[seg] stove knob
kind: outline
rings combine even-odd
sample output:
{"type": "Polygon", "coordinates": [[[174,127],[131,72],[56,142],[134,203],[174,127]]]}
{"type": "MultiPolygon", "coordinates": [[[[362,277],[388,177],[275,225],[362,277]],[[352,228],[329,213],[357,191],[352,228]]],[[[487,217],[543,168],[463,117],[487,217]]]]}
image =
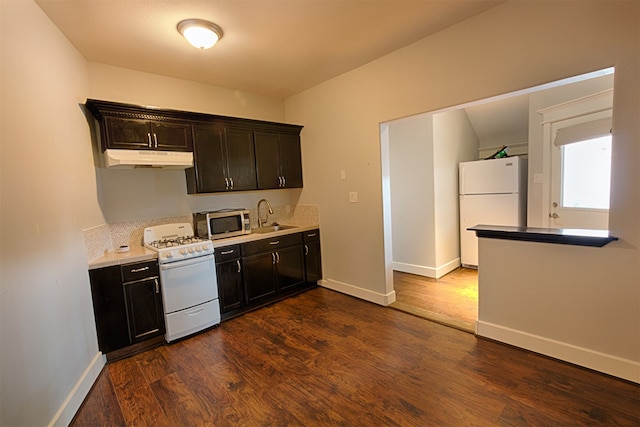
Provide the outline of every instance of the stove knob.
{"type": "Polygon", "coordinates": [[[204,248],[202,247],[204,246],[198,246],[194,249],[198,252],[202,252],[204,248]]]}
{"type": "Polygon", "coordinates": [[[187,251],[186,249],[182,249],[179,251],[181,255],[187,255],[187,251]]]}
{"type": "Polygon", "coordinates": [[[189,248],[188,251],[191,255],[192,254],[195,252],[194,248],[189,248]]]}
{"type": "Polygon", "coordinates": [[[170,252],[168,252],[164,254],[164,258],[168,259],[173,257],[172,253],[170,252]]]}

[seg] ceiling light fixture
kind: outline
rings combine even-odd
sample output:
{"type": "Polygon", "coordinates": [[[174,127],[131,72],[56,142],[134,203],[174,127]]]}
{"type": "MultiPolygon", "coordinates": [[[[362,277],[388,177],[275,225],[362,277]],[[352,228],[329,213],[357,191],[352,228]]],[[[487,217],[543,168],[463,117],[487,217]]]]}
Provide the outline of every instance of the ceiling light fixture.
{"type": "Polygon", "coordinates": [[[223,35],[222,29],[214,23],[205,20],[197,19],[189,19],[181,21],[177,25],[177,29],[190,44],[200,49],[207,49],[213,46],[223,35]]]}

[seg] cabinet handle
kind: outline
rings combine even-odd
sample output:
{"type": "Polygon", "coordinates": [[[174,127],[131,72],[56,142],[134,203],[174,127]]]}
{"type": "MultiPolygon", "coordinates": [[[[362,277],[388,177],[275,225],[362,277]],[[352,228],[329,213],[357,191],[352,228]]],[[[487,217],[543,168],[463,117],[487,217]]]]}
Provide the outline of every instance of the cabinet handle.
{"type": "Polygon", "coordinates": [[[134,269],[131,270],[132,273],[135,273],[144,271],[149,270],[149,266],[145,266],[145,267],[134,269]]]}
{"type": "Polygon", "coordinates": [[[229,250],[221,252],[221,255],[226,255],[234,253],[234,250],[229,250]]]}
{"type": "Polygon", "coordinates": [[[158,148],[158,144],[157,135],[158,134],[154,133],[154,138],[155,146],[156,150],[158,148]]]}
{"type": "Polygon", "coordinates": [[[225,177],[225,189],[228,190],[229,188],[229,182],[228,178],[225,177]]]}
{"type": "Polygon", "coordinates": [[[150,134],[148,131],[148,147],[151,148],[152,148],[151,132],[150,134]]]}
{"type": "Polygon", "coordinates": [[[272,253],[272,264],[276,264],[276,258],[275,253],[272,253]]]}
{"type": "Polygon", "coordinates": [[[286,177],[283,176],[282,179],[283,183],[282,187],[286,187],[286,177]]]}
{"type": "Polygon", "coordinates": [[[155,280],[154,278],[155,284],[155,293],[158,294],[159,292],[159,283],[157,277],[155,280]]]}
{"type": "Polygon", "coordinates": [[[280,243],[278,239],[277,241],[272,241],[268,244],[273,245],[278,245],[280,243]]]}
{"type": "Polygon", "coordinates": [[[310,233],[306,236],[310,237],[314,237],[318,234],[316,233],[310,233]]]}
{"type": "Polygon", "coordinates": [[[309,254],[309,249],[307,245],[305,243],[304,247],[305,245],[305,256],[308,256],[309,254]]]}
{"type": "Polygon", "coordinates": [[[276,262],[279,263],[280,261],[280,259],[279,252],[276,252],[276,262]]]}
{"type": "Polygon", "coordinates": [[[279,178],[279,187],[283,187],[283,180],[282,176],[277,177],[279,178]]]}
{"type": "Polygon", "coordinates": [[[236,261],[237,265],[237,272],[240,273],[241,271],[241,265],[240,260],[238,260],[236,261]]]}
{"type": "Polygon", "coordinates": [[[233,189],[234,185],[234,183],[233,178],[229,178],[230,184],[230,188],[233,189]]]}

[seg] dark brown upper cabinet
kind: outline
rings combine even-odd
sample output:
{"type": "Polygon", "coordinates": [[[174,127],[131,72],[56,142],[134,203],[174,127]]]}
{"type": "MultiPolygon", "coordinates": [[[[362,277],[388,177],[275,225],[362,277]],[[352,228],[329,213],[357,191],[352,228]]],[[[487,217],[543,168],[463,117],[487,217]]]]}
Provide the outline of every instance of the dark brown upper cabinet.
{"type": "Polygon", "coordinates": [[[84,106],[96,117],[100,126],[101,146],[102,151],[108,148],[143,150],[194,151],[194,167],[185,170],[188,194],[287,188],[299,188],[303,187],[300,135],[303,126],[174,110],[150,108],[141,106],[89,99],[84,106]]]}
{"type": "Polygon", "coordinates": [[[102,151],[109,149],[125,149],[171,151],[192,151],[192,133],[190,121],[181,118],[176,114],[165,113],[161,110],[145,109],[146,108],[93,100],[88,100],[86,106],[96,117],[100,125],[101,147],[102,151]]]}
{"type": "Polygon", "coordinates": [[[255,131],[254,136],[255,140],[256,162],[258,189],[299,188],[303,188],[301,153],[299,134],[279,132],[275,132],[255,131]]]}
{"type": "Polygon", "coordinates": [[[218,125],[197,124],[193,126],[194,150],[194,167],[186,170],[187,182],[187,189],[189,194],[246,190],[257,190],[253,133],[250,129],[235,128],[218,125]]]}
{"type": "Polygon", "coordinates": [[[105,148],[122,149],[140,149],[167,151],[191,151],[191,124],[182,122],[169,122],[153,121],[106,116],[104,119],[104,126],[106,133],[105,144],[105,148]]]}

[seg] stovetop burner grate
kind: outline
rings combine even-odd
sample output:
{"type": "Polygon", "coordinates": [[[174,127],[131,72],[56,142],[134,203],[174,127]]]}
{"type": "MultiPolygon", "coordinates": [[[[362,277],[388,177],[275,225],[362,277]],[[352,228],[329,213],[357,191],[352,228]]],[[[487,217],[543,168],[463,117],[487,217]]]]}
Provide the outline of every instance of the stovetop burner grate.
{"type": "Polygon", "coordinates": [[[194,236],[186,236],[172,239],[166,239],[153,241],[147,244],[153,248],[160,249],[178,247],[195,243],[206,242],[207,240],[194,236]]]}

